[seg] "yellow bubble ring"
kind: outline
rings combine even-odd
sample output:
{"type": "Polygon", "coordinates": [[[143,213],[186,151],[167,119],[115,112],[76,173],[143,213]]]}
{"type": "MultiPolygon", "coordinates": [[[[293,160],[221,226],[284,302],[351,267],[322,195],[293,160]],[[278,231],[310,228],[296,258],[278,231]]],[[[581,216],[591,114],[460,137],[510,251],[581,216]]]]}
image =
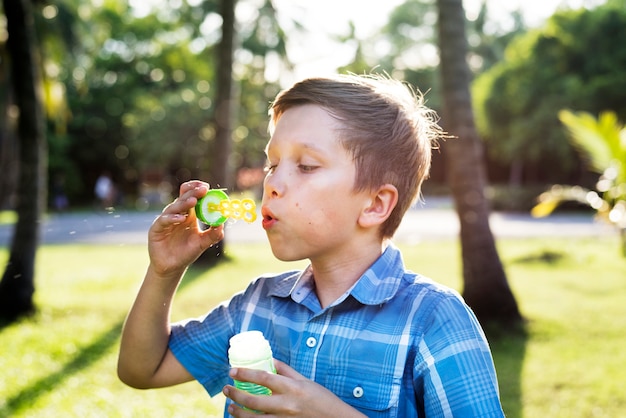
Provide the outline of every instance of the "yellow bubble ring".
{"type": "Polygon", "coordinates": [[[237,220],[243,220],[250,223],[255,221],[257,217],[255,203],[251,198],[246,198],[241,200],[237,199],[229,199],[220,201],[218,207],[209,207],[209,209],[219,211],[224,216],[237,220]]]}

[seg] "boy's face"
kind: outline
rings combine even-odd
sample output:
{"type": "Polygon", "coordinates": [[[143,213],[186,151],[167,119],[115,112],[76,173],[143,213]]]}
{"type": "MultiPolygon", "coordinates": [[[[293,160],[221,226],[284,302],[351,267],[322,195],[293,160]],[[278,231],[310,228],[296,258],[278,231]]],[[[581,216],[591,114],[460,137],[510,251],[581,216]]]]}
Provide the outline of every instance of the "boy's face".
{"type": "Polygon", "coordinates": [[[307,104],[290,108],[282,114],[267,146],[268,170],[264,183],[264,191],[262,208],[263,226],[267,233],[274,255],[281,260],[290,261],[308,258],[312,260],[345,255],[359,247],[358,216],[369,200],[369,194],[362,192],[356,194],[353,190],[355,175],[355,165],[351,156],[339,142],[337,129],[342,125],[319,106],[307,104]]]}

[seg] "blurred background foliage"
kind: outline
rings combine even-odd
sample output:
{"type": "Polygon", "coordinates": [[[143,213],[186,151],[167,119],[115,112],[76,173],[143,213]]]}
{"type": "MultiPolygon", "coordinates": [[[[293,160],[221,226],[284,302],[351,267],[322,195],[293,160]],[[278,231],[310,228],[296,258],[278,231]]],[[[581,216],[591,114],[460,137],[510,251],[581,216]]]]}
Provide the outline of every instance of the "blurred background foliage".
{"type": "MultiPolygon", "coordinates": [[[[120,204],[135,208],[161,207],[182,181],[196,177],[211,181],[207,157],[214,153],[215,129],[210,119],[215,112],[216,47],[222,32],[217,0],[163,0],[158,8],[134,8],[133,3],[108,0],[35,1],[36,21],[41,54],[48,126],[50,203],[54,193],[66,193],[72,208],[93,204],[93,187],[99,174],[109,171],[121,192],[120,204]]],[[[568,140],[557,113],[565,108],[597,114],[612,110],[621,121],[626,119],[626,0],[608,0],[595,8],[561,9],[539,27],[529,28],[520,13],[513,13],[513,24],[505,27],[489,19],[487,1],[468,24],[469,63],[474,73],[473,93],[477,124],[486,145],[486,159],[493,205],[497,209],[530,210],[539,192],[555,183],[592,187],[597,179],[568,140]]],[[[267,139],[267,110],[270,101],[281,88],[282,75],[292,73],[280,11],[270,0],[239,0],[237,4],[237,37],[233,74],[236,84],[236,113],[232,133],[232,152],[228,164],[238,173],[235,188],[258,190],[264,162],[263,148],[267,139]]],[[[404,79],[427,93],[428,105],[440,111],[441,105],[436,38],[436,7],[431,0],[407,0],[392,11],[387,24],[370,37],[357,38],[354,28],[336,41],[353,46],[354,59],[339,72],[385,72],[404,79]]],[[[12,130],[15,119],[6,62],[6,36],[0,36],[0,166],[4,174],[0,182],[0,208],[10,208],[15,187],[16,140],[12,130]]],[[[447,192],[442,155],[445,148],[436,154],[431,178],[424,191],[432,193],[447,192]]],[[[289,30],[303,31],[302,22],[290,21],[289,30]]],[[[6,35],[5,23],[0,22],[0,31],[6,35]]]]}
{"type": "Polygon", "coordinates": [[[546,183],[560,183],[591,184],[595,179],[567,139],[566,131],[558,117],[559,111],[565,108],[586,111],[595,115],[610,110],[616,113],[621,120],[626,119],[626,102],[623,95],[626,90],[626,48],[621,47],[626,41],[626,9],[623,2],[609,2],[604,6],[589,10],[585,9],[561,11],[552,16],[543,27],[531,30],[516,38],[507,46],[503,60],[477,77],[473,86],[479,128],[487,144],[490,159],[509,171],[509,179],[511,184],[546,183]]]}

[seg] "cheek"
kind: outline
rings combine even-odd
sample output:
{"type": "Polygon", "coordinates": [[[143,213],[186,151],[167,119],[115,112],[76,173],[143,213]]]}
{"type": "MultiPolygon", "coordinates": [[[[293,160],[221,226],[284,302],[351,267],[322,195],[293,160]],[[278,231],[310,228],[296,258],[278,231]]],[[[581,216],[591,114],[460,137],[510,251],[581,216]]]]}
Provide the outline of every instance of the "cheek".
{"type": "Polygon", "coordinates": [[[328,225],[336,227],[344,223],[353,221],[353,219],[347,219],[353,215],[350,214],[351,208],[342,201],[344,194],[338,194],[330,195],[325,188],[321,191],[314,190],[309,192],[304,196],[294,201],[292,207],[300,220],[302,225],[313,226],[319,228],[323,228],[328,225]]]}
{"type": "Polygon", "coordinates": [[[308,225],[313,225],[322,228],[325,226],[333,226],[333,229],[348,221],[345,218],[345,213],[340,206],[331,206],[325,205],[325,206],[317,208],[307,215],[306,221],[308,225]]]}

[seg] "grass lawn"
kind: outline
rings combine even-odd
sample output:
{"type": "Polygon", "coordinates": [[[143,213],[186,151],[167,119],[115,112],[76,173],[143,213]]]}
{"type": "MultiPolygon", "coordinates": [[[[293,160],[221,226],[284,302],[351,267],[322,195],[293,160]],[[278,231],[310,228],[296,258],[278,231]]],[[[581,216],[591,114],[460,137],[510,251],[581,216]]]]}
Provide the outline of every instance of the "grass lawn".
{"type": "MultiPolygon", "coordinates": [[[[141,280],[148,259],[144,246],[63,246],[43,246],[38,254],[36,302],[40,309],[36,316],[0,329],[0,371],[0,416],[23,417],[221,417],[222,398],[209,398],[199,384],[192,383],[166,389],[139,391],[126,387],[116,379],[115,368],[120,333],[124,318],[141,280]]],[[[500,254],[521,310],[528,320],[527,335],[509,335],[491,341],[499,377],[504,408],[508,417],[618,417],[626,410],[626,349],[626,259],[622,258],[616,237],[597,239],[531,239],[498,241],[500,254]]],[[[254,244],[228,246],[229,262],[205,272],[190,271],[177,296],[173,314],[174,320],[203,314],[207,309],[245,286],[246,282],[263,272],[278,271],[304,264],[276,262],[267,246],[254,244]]],[[[429,276],[457,289],[461,288],[459,252],[457,242],[445,241],[402,246],[406,264],[413,270],[429,276]]],[[[0,265],[4,266],[8,255],[6,249],[0,249],[0,265]]]]}

